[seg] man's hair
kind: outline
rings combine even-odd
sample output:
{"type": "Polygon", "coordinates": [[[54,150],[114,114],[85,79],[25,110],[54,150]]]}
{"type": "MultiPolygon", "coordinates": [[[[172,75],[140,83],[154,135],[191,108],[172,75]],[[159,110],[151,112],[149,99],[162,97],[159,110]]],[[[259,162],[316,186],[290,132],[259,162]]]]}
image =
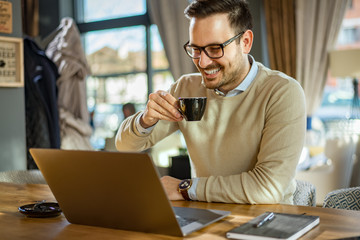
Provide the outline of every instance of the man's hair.
{"type": "Polygon", "coordinates": [[[214,14],[219,14],[224,13],[228,14],[228,18],[230,25],[238,35],[242,31],[251,30],[253,26],[252,21],[252,16],[248,4],[245,0],[194,0],[184,11],[186,17],[190,19],[194,17],[199,18],[204,18],[210,16],[214,14]]]}
{"type": "Polygon", "coordinates": [[[127,103],[125,104],[124,104],[122,109],[124,110],[127,109],[132,113],[135,113],[136,112],[135,107],[136,106],[132,103],[127,103]]]}

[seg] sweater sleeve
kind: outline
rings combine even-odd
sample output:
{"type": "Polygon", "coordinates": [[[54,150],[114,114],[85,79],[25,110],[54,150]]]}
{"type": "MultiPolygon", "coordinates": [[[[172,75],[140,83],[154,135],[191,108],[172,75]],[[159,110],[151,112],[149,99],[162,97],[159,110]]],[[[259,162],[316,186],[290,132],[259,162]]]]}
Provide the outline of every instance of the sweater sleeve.
{"type": "Polygon", "coordinates": [[[174,132],[178,129],[178,125],[176,123],[164,121],[159,121],[151,132],[147,134],[139,133],[136,127],[136,118],[144,112],[140,111],[134,115],[124,120],[120,126],[117,133],[115,143],[116,147],[118,151],[143,151],[153,146],[158,142],[164,138],[168,136],[174,132]]]}
{"type": "MultiPolygon", "coordinates": [[[[198,183],[196,191],[198,200],[212,202],[246,203],[255,204],[266,204],[285,203],[292,204],[292,196],[296,186],[294,178],[296,167],[303,147],[305,136],[305,98],[301,87],[296,81],[289,81],[289,83],[278,87],[272,87],[263,109],[264,113],[264,124],[255,165],[251,170],[241,173],[237,175],[201,177],[198,183]]],[[[246,139],[239,139],[239,141],[246,141],[246,139]]],[[[253,121],[261,121],[261,119],[256,119],[253,121]]]]}
{"type": "MultiPolygon", "coordinates": [[[[141,116],[143,114],[143,110],[124,120],[120,126],[117,133],[115,143],[117,150],[122,151],[142,151],[147,149],[155,145],[156,143],[170,135],[179,129],[178,123],[161,120],[156,124],[154,128],[151,132],[147,134],[143,134],[139,132],[136,127],[136,118],[141,116]]],[[[182,76],[180,79],[171,85],[168,91],[171,94],[175,97],[178,97],[181,92],[180,90],[175,90],[178,88],[178,84],[182,81],[191,81],[190,77],[182,76]]]]}

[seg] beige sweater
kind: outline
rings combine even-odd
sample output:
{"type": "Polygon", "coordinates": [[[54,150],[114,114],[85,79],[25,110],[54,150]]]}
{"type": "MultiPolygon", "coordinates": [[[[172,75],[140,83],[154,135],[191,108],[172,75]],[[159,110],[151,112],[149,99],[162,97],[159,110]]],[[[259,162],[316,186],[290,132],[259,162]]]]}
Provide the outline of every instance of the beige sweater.
{"type": "Polygon", "coordinates": [[[201,85],[201,76],[197,74],[185,75],[171,86],[170,92],[174,97],[199,96],[204,96],[208,98],[205,113],[203,119],[197,122],[188,122],[184,120],[178,123],[163,121],[159,121],[151,133],[145,136],[140,134],[135,127],[135,118],[140,112],[131,118],[126,119],[120,127],[117,135],[116,146],[119,151],[142,151],[152,146],[160,140],[179,129],[183,134],[197,175],[200,179],[197,186],[196,193],[199,201],[256,204],[293,203],[293,196],[296,186],[294,178],[296,166],[304,143],[306,118],[305,113],[305,100],[302,88],[295,80],[279,72],[270,70],[258,62],[259,68],[257,76],[247,90],[237,96],[229,97],[222,97],[201,85]]]}

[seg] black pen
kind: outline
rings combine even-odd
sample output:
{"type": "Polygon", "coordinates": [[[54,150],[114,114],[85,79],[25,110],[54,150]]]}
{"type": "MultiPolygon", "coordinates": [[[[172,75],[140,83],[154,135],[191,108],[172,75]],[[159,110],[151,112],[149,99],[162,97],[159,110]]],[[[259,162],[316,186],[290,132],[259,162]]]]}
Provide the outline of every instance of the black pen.
{"type": "Polygon", "coordinates": [[[264,218],[259,221],[259,222],[254,224],[255,227],[259,227],[261,226],[266,222],[271,221],[274,217],[275,216],[273,212],[270,212],[266,214],[264,218]]]}

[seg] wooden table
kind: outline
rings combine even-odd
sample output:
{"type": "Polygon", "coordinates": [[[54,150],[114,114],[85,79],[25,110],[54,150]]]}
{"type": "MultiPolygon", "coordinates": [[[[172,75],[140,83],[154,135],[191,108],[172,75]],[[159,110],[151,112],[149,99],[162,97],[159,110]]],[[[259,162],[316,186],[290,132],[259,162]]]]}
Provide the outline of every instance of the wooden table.
{"type": "MultiPolygon", "coordinates": [[[[50,201],[54,201],[55,199],[47,185],[37,184],[22,184],[0,183],[0,239],[37,239],[41,240],[50,239],[84,239],[88,240],[111,239],[182,239],[180,238],[163,235],[135,232],[80,225],[70,224],[63,215],[53,218],[28,218],[18,212],[18,207],[22,205],[28,204],[43,200],[50,201]]],[[[214,223],[209,226],[184,238],[187,239],[226,239],[225,234],[228,230],[248,221],[254,217],[268,211],[316,215],[320,216],[320,224],[300,239],[332,239],[348,237],[360,236],[360,211],[356,211],[332,209],[328,209],[317,207],[294,206],[288,205],[251,205],[229,204],[196,202],[174,201],[173,205],[178,206],[215,209],[231,211],[231,215],[218,222],[214,223]]]]}

